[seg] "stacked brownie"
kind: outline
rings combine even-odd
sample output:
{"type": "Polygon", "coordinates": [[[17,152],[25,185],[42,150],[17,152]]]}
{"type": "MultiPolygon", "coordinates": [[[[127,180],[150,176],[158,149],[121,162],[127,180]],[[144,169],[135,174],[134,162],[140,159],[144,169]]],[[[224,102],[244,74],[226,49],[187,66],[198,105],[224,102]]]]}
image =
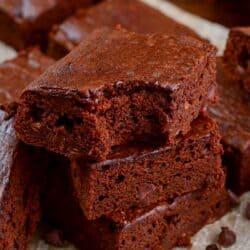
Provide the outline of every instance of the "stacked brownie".
{"type": "Polygon", "coordinates": [[[130,32],[122,29],[112,30],[104,28],[93,32],[76,48],[65,57],[53,65],[32,83],[22,94],[16,117],[15,126],[19,138],[26,143],[60,154],[52,169],[47,192],[43,200],[45,215],[64,231],[66,237],[82,249],[128,249],[170,249],[175,246],[190,244],[190,237],[204,225],[225,213],[230,207],[228,196],[224,188],[225,176],[221,164],[221,156],[222,150],[218,128],[214,122],[204,114],[206,106],[215,100],[215,57],[216,51],[213,46],[190,37],[156,34],[147,35],[130,32]]]}
{"type": "Polygon", "coordinates": [[[28,242],[32,236],[40,219],[40,195],[45,173],[48,163],[48,157],[47,153],[40,149],[36,149],[30,146],[24,144],[18,140],[14,128],[14,115],[16,111],[18,100],[22,90],[26,86],[47,68],[53,61],[44,56],[37,49],[33,49],[22,53],[16,58],[10,61],[0,64],[0,158],[0,250],[13,249],[26,249],[28,242]]]}
{"type": "Polygon", "coordinates": [[[116,25],[120,25],[125,28],[131,31],[142,33],[162,32],[165,33],[179,35],[187,35],[195,37],[199,36],[188,28],[180,24],[158,11],[138,0],[105,0],[98,4],[87,9],[82,9],[59,25],[55,25],[51,31],[49,37],[49,43],[48,54],[56,58],[61,58],[74,48],[91,33],[94,29],[106,27],[113,29],[116,25]]]}
{"type": "Polygon", "coordinates": [[[215,105],[210,107],[209,110],[211,114],[216,120],[219,123],[222,136],[222,140],[225,152],[224,157],[224,165],[227,166],[228,178],[228,183],[229,187],[240,193],[250,189],[250,122],[250,96],[249,92],[250,88],[250,27],[242,27],[238,28],[233,28],[230,33],[226,49],[223,57],[218,60],[218,69],[217,80],[219,84],[220,101],[215,105]]]}

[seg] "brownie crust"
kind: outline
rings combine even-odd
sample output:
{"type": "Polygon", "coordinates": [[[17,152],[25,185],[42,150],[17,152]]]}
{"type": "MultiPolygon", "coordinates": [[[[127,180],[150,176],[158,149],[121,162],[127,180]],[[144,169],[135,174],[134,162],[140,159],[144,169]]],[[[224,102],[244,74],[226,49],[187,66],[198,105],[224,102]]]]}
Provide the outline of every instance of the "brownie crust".
{"type": "Polygon", "coordinates": [[[220,143],[220,138],[219,131],[215,123],[207,117],[202,116],[193,122],[191,131],[183,138],[179,138],[174,145],[169,146],[156,144],[155,147],[138,146],[133,146],[122,148],[118,148],[113,151],[106,161],[95,163],[89,163],[83,160],[72,161],[71,166],[71,173],[73,185],[80,204],[86,217],[91,220],[98,218],[104,215],[106,216],[116,211],[124,212],[132,208],[144,208],[165,200],[171,201],[177,197],[203,187],[208,187],[208,189],[221,188],[225,186],[225,176],[221,164],[222,147],[220,143]]]}
{"type": "Polygon", "coordinates": [[[53,25],[62,21],[67,17],[72,14],[73,14],[76,9],[90,5],[94,1],[88,0],[50,0],[30,1],[27,3],[24,1],[16,1],[2,0],[0,3],[0,40],[2,40],[11,46],[15,47],[17,49],[22,49],[31,45],[38,44],[46,43],[47,38],[47,33],[52,26],[53,25]]]}
{"type": "Polygon", "coordinates": [[[134,0],[106,0],[94,6],[77,11],[77,13],[67,19],[61,25],[55,25],[49,35],[49,43],[48,54],[57,59],[62,57],[78,45],[92,32],[96,29],[105,27],[113,29],[116,25],[120,25],[130,31],[141,33],[164,33],[178,35],[186,35],[198,38],[198,35],[188,28],[187,27],[176,22],[155,9],[140,1],[134,0]]]}
{"type": "Polygon", "coordinates": [[[243,86],[244,89],[250,94],[250,26],[247,27],[240,27],[232,28],[230,32],[222,62],[223,62],[222,66],[224,66],[227,73],[234,81],[243,86]]]}
{"type": "Polygon", "coordinates": [[[219,124],[222,137],[222,141],[224,148],[223,164],[228,167],[228,184],[231,189],[240,193],[250,189],[250,131],[250,101],[249,96],[243,88],[233,79],[231,77],[225,69],[223,60],[218,58],[218,75],[217,73],[218,90],[220,98],[218,103],[209,107],[209,112],[211,115],[219,124]]]}
{"type": "Polygon", "coordinates": [[[216,50],[208,44],[189,37],[177,37],[160,34],[145,35],[133,33],[118,29],[113,31],[102,29],[93,33],[78,47],[51,67],[40,77],[31,84],[23,93],[16,120],[16,129],[19,137],[26,143],[45,148],[51,151],[62,154],[70,158],[84,157],[95,160],[102,160],[106,158],[112,147],[126,144],[133,141],[147,141],[157,137],[163,137],[171,144],[178,135],[187,133],[190,129],[190,124],[197,116],[211,97],[208,93],[215,88],[215,56],[216,50]]]}

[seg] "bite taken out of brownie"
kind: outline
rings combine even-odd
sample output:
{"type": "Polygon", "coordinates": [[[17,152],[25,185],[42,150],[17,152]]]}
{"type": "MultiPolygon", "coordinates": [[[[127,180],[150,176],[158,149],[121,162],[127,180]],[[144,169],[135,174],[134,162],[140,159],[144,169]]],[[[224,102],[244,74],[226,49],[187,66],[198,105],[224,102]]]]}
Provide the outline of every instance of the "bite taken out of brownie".
{"type": "Polygon", "coordinates": [[[231,29],[222,61],[222,65],[227,72],[228,77],[232,78],[236,82],[234,83],[242,85],[245,90],[250,93],[250,26],[247,27],[236,27],[231,29]]]}
{"type": "Polygon", "coordinates": [[[82,9],[78,11],[72,16],[68,18],[62,23],[58,25],[54,25],[52,30],[49,35],[49,41],[48,54],[57,59],[64,56],[83,41],[93,31],[98,28],[108,27],[112,29],[118,24],[130,31],[141,33],[155,33],[159,32],[177,35],[186,35],[198,38],[198,35],[193,31],[187,27],[176,22],[159,11],[140,1],[136,0],[107,0],[86,9],[82,9]]]}
{"type": "Polygon", "coordinates": [[[220,138],[218,127],[210,118],[201,116],[193,122],[191,131],[185,136],[179,139],[171,146],[156,144],[154,147],[152,142],[150,148],[144,145],[140,145],[114,149],[106,160],[96,163],[87,162],[83,160],[76,160],[71,162],[71,175],[76,195],[86,217],[91,220],[119,211],[123,212],[133,208],[144,208],[162,201],[172,201],[177,197],[182,195],[204,187],[211,189],[224,187],[225,183],[225,176],[221,164],[222,147],[220,143],[220,138]]]}
{"type": "Polygon", "coordinates": [[[240,84],[227,73],[229,72],[225,69],[223,59],[218,59],[217,74],[218,90],[220,98],[218,103],[209,107],[209,114],[215,119],[219,125],[222,137],[222,141],[224,149],[223,164],[227,167],[228,187],[238,193],[241,193],[250,189],[250,115],[250,100],[249,95],[240,84]]]}
{"type": "Polygon", "coordinates": [[[63,237],[76,245],[79,249],[108,250],[136,249],[141,250],[147,249],[151,250],[160,249],[165,249],[169,250],[176,246],[190,246],[190,238],[201,228],[208,223],[212,222],[220,217],[230,210],[231,203],[227,193],[223,188],[210,189],[202,188],[187,194],[182,195],[170,201],[166,201],[141,209],[132,209],[124,213],[114,213],[96,220],[92,221],[87,220],[74,197],[68,174],[69,168],[61,163],[51,170],[50,179],[47,185],[48,189],[43,200],[44,210],[44,215],[52,228],[61,230],[63,237]]]}
{"type": "Polygon", "coordinates": [[[215,78],[215,58],[216,50],[213,46],[190,37],[172,36],[164,34],[156,34],[146,35],[129,32],[119,28],[112,31],[105,29],[95,31],[78,47],[51,67],[40,77],[33,82],[23,93],[17,115],[15,127],[20,138],[26,143],[45,148],[51,151],[62,154],[70,158],[84,157],[95,160],[105,159],[113,147],[126,144],[135,141],[147,141],[159,137],[164,138],[168,143],[172,143],[176,137],[189,131],[191,122],[197,117],[207,102],[214,100],[215,78]]]}
{"type": "Polygon", "coordinates": [[[23,88],[27,86],[32,80],[44,71],[53,61],[40,53],[37,49],[31,49],[20,53],[16,58],[0,64],[0,250],[13,249],[23,250],[27,249],[27,245],[37,227],[41,215],[40,206],[40,196],[44,181],[44,176],[48,166],[49,156],[47,152],[23,144],[17,139],[14,127],[14,117],[21,93],[23,88]]]}
{"type": "Polygon", "coordinates": [[[46,44],[47,34],[52,26],[53,25],[62,22],[65,18],[74,13],[76,9],[90,5],[94,1],[88,0],[70,0],[72,1],[64,0],[50,0],[28,1],[30,2],[22,1],[18,1],[0,0],[0,40],[1,40],[14,47],[17,49],[23,49],[27,47],[32,45],[39,44],[43,46],[46,44]]]}

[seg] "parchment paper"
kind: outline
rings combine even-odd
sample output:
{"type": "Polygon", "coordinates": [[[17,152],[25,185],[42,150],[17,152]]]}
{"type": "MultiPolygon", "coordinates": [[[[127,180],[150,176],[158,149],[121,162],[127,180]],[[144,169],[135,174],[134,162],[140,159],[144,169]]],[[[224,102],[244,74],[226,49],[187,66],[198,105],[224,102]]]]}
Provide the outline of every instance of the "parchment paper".
{"type": "MultiPolygon", "coordinates": [[[[234,230],[237,234],[237,243],[228,249],[230,250],[250,250],[250,222],[244,218],[244,210],[247,202],[250,202],[250,192],[245,194],[241,198],[241,205],[226,215],[219,221],[205,227],[193,237],[191,250],[205,250],[207,245],[216,241],[216,237],[220,231],[220,226],[228,226],[234,230]]],[[[165,0],[142,0],[151,5],[176,20],[192,28],[203,37],[207,39],[217,47],[220,55],[223,52],[228,34],[228,30],[224,26],[207,21],[199,17],[190,14],[182,10],[165,0]]],[[[31,243],[28,250],[57,250],[59,249],[46,244],[36,236],[31,243]]],[[[14,57],[16,54],[14,50],[0,42],[0,62],[14,57]]],[[[71,250],[75,249],[74,247],[70,246],[59,250],[71,250]]],[[[91,250],[90,248],[85,250],[91,250]]]]}

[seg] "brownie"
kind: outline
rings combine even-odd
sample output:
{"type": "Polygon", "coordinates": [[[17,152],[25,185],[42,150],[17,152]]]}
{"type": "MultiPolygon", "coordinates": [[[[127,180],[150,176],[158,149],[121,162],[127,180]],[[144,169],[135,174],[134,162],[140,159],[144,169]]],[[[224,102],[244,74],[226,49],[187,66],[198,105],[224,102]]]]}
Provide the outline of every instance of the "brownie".
{"type": "Polygon", "coordinates": [[[230,76],[233,80],[239,82],[244,87],[247,92],[250,92],[250,26],[246,27],[240,27],[232,28],[230,32],[223,58],[223,65],[230,76]]]}
{"type": "Polygon", "coordinates": [[[0,250],[13,249],[23,250],[27,249],[27,245],[36,229],[37,225],[40,220],[40,193],[44,181],[43,174],[48,163],[48,159],[46,153],[20,143],[16,136],[13,124],[13,118],[7,118],[8,114],[0,110],[0,183],[1,187],[0,192],[0,250]]]}
{"type": "Polygon", "coordinates": [[[74,15],[65,20],[61,25],[55,25],[49,35],[49,43],[48,54],[56,58],[59,58],[64,56],[75,47],[91,33],[94,29],[105,27],[113,28],[118,24],[131,31],[142,33],[154,33],[159,32],[178,35],[186,35],[195,37],[199,36],[188,28],[176,22],[155,9],[140,1],[134,0],[106,0],[97,5],[91,7],[87,9],[81,9],[74,15]]]}
{"type": "Polygon", "coordinates": [[[32,236],[40,219],[40,194],[44,181],[44,172],[47,169],[49,158],[48,154],[42,150],[25,145],[17,139],[14,127],[14,116],[20,93],[22,88],[28,85],[30,81],[40,74],[53,60],[42,57],[39,51],[34,49],[22,53],[16,58],[7,62],[0,64],[0,134],[0,205],[0,250],[13,249],[23,250],[27,248],[28,242],[32,236]]]}
{"type": "Polygon", "coordinates": [[[223,188],[218,188],[214,190],[210,190],[203,188],[180,196],[171,201],[159,203],[143,209],[132,209],[124,213],[117,213],[92,221],[87,221],[72,194],[72,190],[67,175],[67,170],[62,172],[62,164],[53,170],[46,194],[43,201],[45,217],[52,227],[62,230],[65,238],[69,240],[73,243],[80,249],[106,250],[115,249],[171,249],[175,246],[188,246],[190,243],[190,237],[206,224],[212,222],[229,211],[231,205],[226,192],[223,188]]]}
{"type": "Polygon", "coordinates": [[[146,35],[134,33],[121,29],[111,31],[107,29],[102,29],[94,32],[78,47],[51,67],[40,77],[33,82],[23,93],[17,116],[15,127],[20,138],[26,143],[45,148],[51,151],[62,154],[70,158],[83,157],[96,160],[104,160],[113,147],[136,141],[148,141],[153,138],[162,137],[171,144],[178,135],[187,133],[190,129],[190,124],[198,115],[206,102],[213,98],[215,83],[215,48],[208,44],[189,37],[169,36],[165,34],[156,34],[146,35]]]}
{"type": "Polygon", "coordinates": [[[218,128],[212,120],[207,117],[202,116],[192,123],[192,129],[187,135],[175,142],[175,144],[170,146],[164,145],[159,146],[158,143],[154,146],[147,147],[144,145],[140,145],[114,149],[106,161],[95,163],[87,162],[83,160],[76,160],[71,162],[71,174],[76,194],[86,217],[89,219],[95,219],[104,215],[108,215],[115,211],[124,211],[136,207],[142,208],[166,200],[170,201],[183,194],[191,192],[201,187],[216,188],[220,188],[224,186],[225,182],[224,172],[221,166],[221,161],[222,147],[220,143],[220,137],[218,128]]]}
{"type": "Polygon", "coordinates": [[[33,48],[20,52],[17,57],[13,59],[0,64],[0,107],[5,110],[11,112],[16,110],[17,103],[22,92],[25,87],[37,77],[50,65],[54,62],[54,60],[44,55],[42,55],[40,51],[36,48],[33,48]]]}
{"type": "Polygon", "coordinates": [[[220,96],[219,102],[208,109],[210,113],[220,126],[222,137],[222,141],[225,153],[224,152],[223,161],[224,165],[227,166],[228,178],[228,184],[230,188],[240,193],[247,190],[250,190],[250,121],[250,101],[249,96],[243,88],[233,80],[224,67],[221,58],[218,61],[218,74],[217,79],[218,85],[218,89],[220,96]]]}
{"type": "Polygon", "coordinates": [[[249,0],[240,0],[240,2],[233,0],[171,0],[169,1],[188,12],[201,17],[209,20],[215,23],[219,23],[225,26],[230,27],[249,25],[250,21],[250,4],[249,0]]]}
{"type": "Polygon", "coordinates": [[[2,0],[0,3],[0,39],[17,49],[22,49],[25,47],[38,43],[44,45],[46,38],[46,34],[52,26],[54,24],[59,23],[72,14],[73,14],[76,9],[81,7],[85,7],[94,1],[88,0],[70,0],[72,1],[64,0],[32,0],[28,1],[14,0],[2,0]]]}

